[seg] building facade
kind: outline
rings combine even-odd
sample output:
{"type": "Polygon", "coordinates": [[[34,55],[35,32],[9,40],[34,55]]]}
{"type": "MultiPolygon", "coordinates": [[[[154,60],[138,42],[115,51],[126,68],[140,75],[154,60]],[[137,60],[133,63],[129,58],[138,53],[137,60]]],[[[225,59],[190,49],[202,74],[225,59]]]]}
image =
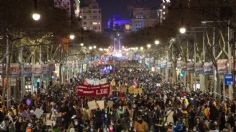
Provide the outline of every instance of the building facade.
{"type": "Polygon", "coordinates": [[[131,21],[132,31],[138,31],[138,30],[146,27],[150,27],[155,25],[158,24],[159,21],[158,20],[157,10],[155,9],[146,8],[138,7],[134,7],[136,8],[132,8],[132,16],[131,21]]]}
{"type": "Polygon", "coordinates": [[[89,5],[82,6],[80,10],[80,16],[82,20],[81,23],[84,30],[89,30],[97,32],[102,32],[102,19],[101,10],[97,1],[95,0],[89,0],[91,1],[87,4],[89,5]]]}
{"type": "Polygon", "coordinates": [[[67,11],[68,15],[69,16],[76,15],[74,16],[79,17],[80,9],[80,0],[54,0],[54,6],[58,8],[65,9],[67,11]]]}
{"type": "Polygon", "coordinates": [[[166,0],[163,0],[161,4],[159,9],[157,10],[157,14],[159,19],[159,23],[163,23],[164,19],[165,20],[168,13],[168,8],[170,4],[170,1],[166,0]]]}

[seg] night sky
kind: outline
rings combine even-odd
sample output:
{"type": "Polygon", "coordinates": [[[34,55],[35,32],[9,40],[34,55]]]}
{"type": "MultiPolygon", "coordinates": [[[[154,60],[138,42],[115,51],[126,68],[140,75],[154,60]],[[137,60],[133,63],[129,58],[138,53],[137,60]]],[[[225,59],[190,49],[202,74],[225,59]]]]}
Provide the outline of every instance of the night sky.
{"type": "Polygon", "coordinates": [[[159,5],[160,1],[161,0],[96,0],[98,1],[101,8],[102,8],[103,26],[104,28],[106,23],[106,22],[110,17],[114,15],[118,15],[122,17],[123,18],[127,18],[131,15],[130,14],[128,10],[128,6],[134,5],[139,6],[151,7],[155,7],[159,5]]]}

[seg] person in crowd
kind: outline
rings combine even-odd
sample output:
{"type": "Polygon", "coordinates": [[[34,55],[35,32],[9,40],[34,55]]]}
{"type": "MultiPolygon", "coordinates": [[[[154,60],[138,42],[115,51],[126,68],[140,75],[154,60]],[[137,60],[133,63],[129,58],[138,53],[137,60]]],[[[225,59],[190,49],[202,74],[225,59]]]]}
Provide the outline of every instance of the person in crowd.
{"type": "Polygon", "coordinates": [[[143,117],[138,117],[136,121],[134,123],[134,131],[137,132],[148,132],[149,128],[148,127],[147,121],[146,123],[142,118],[143,117]]]}

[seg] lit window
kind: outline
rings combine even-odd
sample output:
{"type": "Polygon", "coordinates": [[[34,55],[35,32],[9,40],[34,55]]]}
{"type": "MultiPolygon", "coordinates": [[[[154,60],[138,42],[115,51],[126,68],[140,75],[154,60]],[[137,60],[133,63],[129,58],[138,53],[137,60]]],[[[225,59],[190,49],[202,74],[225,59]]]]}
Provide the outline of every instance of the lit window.
{"type": "Polygon", "coordinates": [[[95,22],[92,22],[93,25],[97,25],[99,23],[95,22]]]}

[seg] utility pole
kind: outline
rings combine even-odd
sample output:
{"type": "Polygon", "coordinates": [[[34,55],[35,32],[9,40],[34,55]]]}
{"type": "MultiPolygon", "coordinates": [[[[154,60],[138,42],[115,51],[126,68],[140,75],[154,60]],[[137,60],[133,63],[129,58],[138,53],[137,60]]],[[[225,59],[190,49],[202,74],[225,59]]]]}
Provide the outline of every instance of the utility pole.
{"type": "Polygon", "coordinates": [[[5,92],[3,92],[4,96],[3,94],[3,98],[5,101],[5,95],[6,89],[7,91],[7,101],[6,99],[7,103],[7,108],[9,108],[11,104],[10,105],[11,101],[10,102],[11,95],[10,80],[10,75],[9,77],[10,69],[10,57],[9,46],[10,48],[9,44],[9,40],[8,29],[6,31],[6,86],[4,90],[5,92]]]}
{"type": "MultiPolygon", "coordinates": [[[[35,51],[31,51],[33,52],[30,54],[32,54],[31,59],[32,69],[35,69],[35,51]]],[[[35,76],[34,78],[34,73],[32,73],[31,80],[32,84],[32,88],[31,91],[34,91],[34,80],[35,76]]],[[[33,70],[33,72],[34,72],[34,71],[33,70]]]]}
{"type": "MultiPolygon", "coordinates": [[[[231,33],[232,33],[231,29],[230,28],[230,24],[231,24],[230,20],[228,20],[227,25],[227,30],[228,36],[227,34],[228,38],[227,36],[228,51],[228,63],[229,61],[228,73],[232,74],[232,70],[233,72],[232,68],[233,64],[231,63],[233,62],[232,51],[231,52],[232,48],[230,44],[230,41],[232,37],[231,33]]],[[[228,88],[229,91],[229,99],[232,100],[233,98],[233,84],[232,84],[228,86],[229,90],[228,88]]],[[[225,91],[224,92],[225,94],[225,91]]]]}
{"type": "Polygon", "coordinates": [[[62,83],[62,79],[63,81],[62,76],[63,78],[62,73],[62,46],[60,46],[60,57],[59,70],[59,83],[61,87],[62,83]]]}
{"type": "Polygon", "coordinates": [[[22,100],[25,94],[25,83],[24,70],[23,55],[23,47],[20,48],[19,59],[21,71],[21,84],[20,82],[21,86],[21,100],[22,100]]]}

